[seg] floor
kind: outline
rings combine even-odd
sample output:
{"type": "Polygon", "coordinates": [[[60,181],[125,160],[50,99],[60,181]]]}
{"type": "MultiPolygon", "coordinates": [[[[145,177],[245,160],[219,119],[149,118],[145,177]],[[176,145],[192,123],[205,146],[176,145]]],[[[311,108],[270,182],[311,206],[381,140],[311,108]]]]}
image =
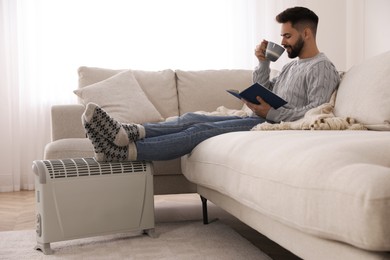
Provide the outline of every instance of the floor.
{"type": "MultiPolygon", "coordinates": [[[[20,191],[22,192],[0,193],[0,231],[22,230],[29,229],[35,229],[35,196],[34,191],[20,191]]],[[[155,218],[156,222],[166,222],[190,220],[202,220],[202,214],[200,198],[197,194],[182,194],[180,195],[159,195],[155,196],[155,218]]],[[[294,260],[299,258],[251,228],[241,222],[234,217],[224,211],[211,203],[209,203],[209,220],[217,219],[233,228],[233,229],[275,260],[294,260]]]]}

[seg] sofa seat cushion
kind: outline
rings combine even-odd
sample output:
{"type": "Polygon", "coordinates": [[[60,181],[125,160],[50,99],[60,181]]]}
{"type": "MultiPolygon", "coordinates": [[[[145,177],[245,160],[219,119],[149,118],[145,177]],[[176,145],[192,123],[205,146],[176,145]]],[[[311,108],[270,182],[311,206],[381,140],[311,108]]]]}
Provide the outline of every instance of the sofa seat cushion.
{"type": "Polygon", "coordinates": [[[364,249],[390,251],[390,132],[361,131],[259,131],[257,132],[239,132],[220,135],[207,140],[198,145],[191,154],[182,158],[183,174],[192,182],[217,191],[278,221],[302,231],[321,237],[345,242],[364,249]]]}

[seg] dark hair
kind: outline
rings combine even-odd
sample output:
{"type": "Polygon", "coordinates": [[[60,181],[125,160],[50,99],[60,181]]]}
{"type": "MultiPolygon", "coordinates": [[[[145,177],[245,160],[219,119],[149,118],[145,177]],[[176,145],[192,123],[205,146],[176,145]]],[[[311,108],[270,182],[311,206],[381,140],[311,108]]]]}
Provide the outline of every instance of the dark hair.
{"type": "Polygon", "coordinates": [[[284,23],[291,22],[292,27],[298,30],[301,30],[305,28],[303,27],[309,27],[312,31],[315,36],[316,34],[317,28],[319,20],[318,16],[312,11],[307,8],[303,7],[292,7],[294,8],[289,8],[282,12],[276,16],[276,21],[280,23],[284,23]]]}

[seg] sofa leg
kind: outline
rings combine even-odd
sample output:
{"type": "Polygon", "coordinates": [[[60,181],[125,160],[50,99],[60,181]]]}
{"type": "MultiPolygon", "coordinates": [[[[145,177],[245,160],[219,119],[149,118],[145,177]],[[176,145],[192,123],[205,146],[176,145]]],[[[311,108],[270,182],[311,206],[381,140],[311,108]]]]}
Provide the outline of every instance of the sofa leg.
{"type": "Polygon", "coordinates": [[[200,195],[200,196],[202,203],[203,219],[203,224],[205,224],[205,225],[209,224],[208,218],[207,205],[207,199],[200,195]]]}

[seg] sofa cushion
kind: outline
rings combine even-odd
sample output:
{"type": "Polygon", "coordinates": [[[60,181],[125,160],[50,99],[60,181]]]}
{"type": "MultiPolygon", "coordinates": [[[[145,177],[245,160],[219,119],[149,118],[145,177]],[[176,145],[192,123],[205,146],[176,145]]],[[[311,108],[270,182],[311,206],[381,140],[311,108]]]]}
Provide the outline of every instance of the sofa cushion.
{"type": "MultiPolygon", "coordinates": [[[[133,70],[133,73],[137,81],[150,101],[164,118],[178,115],[178,103],[176,85],[175,74],[173,70],[151,71],[133,70]]],[[[79,89],[106,79],[125,70],[116,70],[101,68],[83,66],[78,69],[79,81],[79,89]]]]}
{"type": "Polygon", "coordinates": [[[96,103],[117,120],[123,123],[140,123],[161,121],[163,118],[146,96],[144,92],[139,85],[131,70],[127,70],[119,73],[109,78],[82,88],[75,90],[74,93],[80,97],[84,105],[91,102],[96,103]]]}
{"type": "Polygon", "coordinates": [[[68,138],[66,139],[60,139],[49,143],[45,146],[44,155],[45,160],[55,159],[76,158],[94,157],[93,146],[91,142],[88,138],[68,138]]]}
{"type": "Polygon", "coordinates": [[[340,84],[335,104],[334,112],[336,116],[345,117],[351,117],[356,119],[370,129],[377,130],[390,130],[390,55],[390,51],[369,59],[363,63],[352,67],[344,76],[340,84]]]}
{"type": "Polygon", "coordinates": [[[176,70],[177,78],[177,84],[180,114],[196,111],[202,111],[211,112],[216,110],[220,106],[224,106],[231,109],[241,109],[243,105],[243,102],[232,96],[225,90],[232,89],[242,90],[251,85],[252,81],[252,70],[214,70],[192,71],[188,71],[176,70]]]}
{"type": "Polygon", "coordinates": [[[222,193],[255,210],[289,226],[316,236],[345,242],[364,249],[390,251],[390,245],[390,133],[382,131],[266,131],[229,133],[211,138],[201,143],[187,156],[183,158],[183,173],[190,181],[222,193]]]}

